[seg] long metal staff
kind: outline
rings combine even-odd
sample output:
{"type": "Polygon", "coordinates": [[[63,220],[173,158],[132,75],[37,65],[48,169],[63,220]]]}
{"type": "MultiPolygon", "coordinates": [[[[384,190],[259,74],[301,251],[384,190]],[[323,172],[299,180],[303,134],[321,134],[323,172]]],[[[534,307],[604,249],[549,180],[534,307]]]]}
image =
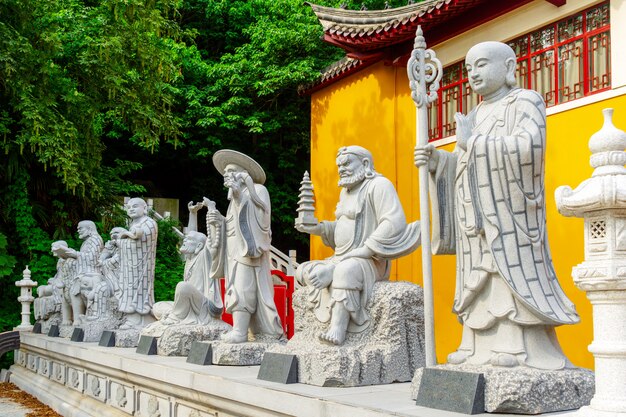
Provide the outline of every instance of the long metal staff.
{"type": "MultiPolygon", "coordinates": [[[[437,92],[442,75],[442,66],[435,53],[431,49],[427,49],[421,26],[418,26],[412,53],[407,65],[407,71],[410,82],[411,96],[416,105],[416,145],[421,146],[428,145],[428,106],[437,99],[437,92]]],[[[436,365],[435,341],[434,336],[434,304],[432,282],[432,260],[430,226],[429,191],[428,193],[429,179],[428,164],[419,167],[420,210],[421,222],[422,256],[424,295],[425,350],[425,359],[427,367],[436,365]]]]}

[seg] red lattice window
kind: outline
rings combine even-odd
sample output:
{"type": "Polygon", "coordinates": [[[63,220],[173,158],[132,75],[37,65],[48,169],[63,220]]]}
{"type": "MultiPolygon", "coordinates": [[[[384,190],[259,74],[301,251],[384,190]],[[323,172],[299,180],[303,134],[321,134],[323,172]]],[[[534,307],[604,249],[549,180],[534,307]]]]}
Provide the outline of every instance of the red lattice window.
{"type": "MultiPolygon", "coordinates": [[[[563,103],[610,89],[611,68],[610,57],[610,36],[609,3],[608,1],[529,33],[508,42],[518,56],[517,75],[518,83],[521,87],[535,90],[542,94],[548,107],[563,103]]],[[[439,98],[429,110],[429,134],[431,140],[454,135],[456,127],[453,115],[457,112],[468,113],[479,101],[479,97],[470,89],[464,62],[459,62],[445,67],[439,92],[439,98]]]]}

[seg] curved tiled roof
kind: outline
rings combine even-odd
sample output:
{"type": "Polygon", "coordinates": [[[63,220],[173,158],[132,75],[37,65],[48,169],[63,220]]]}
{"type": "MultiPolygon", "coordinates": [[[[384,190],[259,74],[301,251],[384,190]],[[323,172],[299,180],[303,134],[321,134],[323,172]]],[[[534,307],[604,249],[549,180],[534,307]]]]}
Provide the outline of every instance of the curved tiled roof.
{"type": "MultiPolygon", "coordinates": [[[[314,83],[301,89],[302,94],[310,93],[358,71],[381,60],[397,65],[405,64],[412,49],[417,26],[421,26],[429,47],[455,36],[494,18],[509,12],[534,0],[427,0],[401,7],[381,10],[350,10],[321,6],[307,2],[316,15],[324,30],[324,41],[342,48],[348,53],[346,57],[322,71],[320,78],[314,83]]],[[[566,0],[546,0],[558,6],[566,0]]]]}
{"type": "Polygon", "coordinates": [[[299,89],[299,94],[309,94],[321,88],[327,84],[349,75],[362,69],[375,62],[372,60],[365,61],[347,56],[334,63],[322,70],[319,78],[312,83],[306,85],[302,85],[299,89]]]}
{"type": "Polygon", "coordinates": [[[421,24],[424,29],[440,24],[473,8],[488,0],[428,0],[426,1],[397,8],[373,11],[349,10],[338,8],[326,7],[308,3],[313,10],[324,29],[326,41],[330,41],[348,49],[367,50],[377,49],[389,45],[398,43],[414,37],[417,26],[421,24]]]}

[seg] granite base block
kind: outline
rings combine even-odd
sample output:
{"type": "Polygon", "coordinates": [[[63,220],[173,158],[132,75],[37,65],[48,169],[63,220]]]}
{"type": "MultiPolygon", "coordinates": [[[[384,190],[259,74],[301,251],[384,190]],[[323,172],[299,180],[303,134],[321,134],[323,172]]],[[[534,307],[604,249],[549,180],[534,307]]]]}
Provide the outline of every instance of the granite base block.
{"type": "MultiPolygon", "coordinates": [[[[579,368],[570,368],[552,371],[523,367],[515,367],[509,368],[486,365],[481,366],[464,364],[460,365],[445,364],[436,366],[435,369],[451,370],[483,374],[485,381],[485,411],[491,413],[536,414],[573,410],[589,404],[595,392],[594,374],[590,370],[579,368]]],[[[416,399],[421,383],[424,368],[420,368],[416,372],[412,382],[411,391],[411,398],[416,399]]]]}
{"type": "Polygon", "coordinates": [[[233,344],[220,341],[211,342],[212,354],[212,364],[217,365],[246,366],[261,365],[266,350],[273,347],[284,344],[278,340],[274,342],[252,342],[233,344]]]}
{"type": "Polygon", "coordinates": [[[60,337],[60,330],[58,325],[55,324],[51,326],[47,334],[50,337],[60,337]]]}
{"type": "Polygon", "coordinates": [[[101,337],[99,341],[99,346],[106,347],[114,347],[115,345],[115,332],[110,330],[109,330],[103,332],[101,337]]]}
{"type": "Polygon", "coordinates": [[[306,288],[294,292],[293,304],[296,320],[294,337],[284,346],[271,347],[268,352],[297,355],[298,361],[298,377],[300,383],[326,387],[352,387],[410,381],[416,369],[424,365],[423,292],[419,286],[405,282],[376,282],[366,309],[371,319],[369,327],[360,333],[348,333],[343,345],[336,346],[320,340],[320,334],[328,331],[328,323],[321,323],[307,307],[307,299],[306,288]]]}
{"type": "Polygon", "coordinates": [[[72,325],[67,325],[61,324],[58,326],[59,330],[59,335],[58,337],[69,339],[72,335],[74,330],[74,326],[72,325]]]}
{"type": "Polygon", "coordinates": [[[136,351],[136,353],[140,354],[149,355],[157,355],[157,338],[150,336],[145,336],[141,335],[136,351]]]}
{"type": "Polygon", "coordinates": [[[200,325],[201,324],[186,325],[182,324],[170,325],[164,325],[160,322],[156,322],[151,324],[142,330],[141,335],[158,337],[157,350],[158,355],[167,356],[187,356],[191,350],[192,343],[199,341],[214,341],[219,340],[220,336],[233,328],[230,325],[220,320],[214,320],[206,324],[200,325]]]}
{"type": "Polygon", "coordinates": [[[270,352],[265,352],[257,377],[257,379],[265,380],[285,384],[298,383],[298,364],[296,355],[281,354],[270,352]]]}
{"type": "Polygon", "coordinates": [[[82,328],[76,327],[74,329],[70,339],[73,342],[83,342],[84,340],[84,332],[82,328]]]}
{"type": "Polygon", "coordinates": [[[140,329],[134,329],[123,330],[119,330],[119,329],[115,331],[115,347],[133,348],[137,347],[140,337],[140,329]]]}
{"type": "Polygon", "coordinates": [[[204,366],[212,364],[212,352],[211,343],[207,342],[200,342],[196,341],[192,343],[186,362],[190,363],[204,366]]]}
{"type": "Polygon", "coordinates": [[[105,330],[113,330],[117,329],[122,322],[118,317],[110,317],[92,321],[84,321],[81,326],[85,333],[84,342],[97,342],[101,339],[102,335],[105,330]]]}
{"type": "Polygon", "coordinates": [[[424,368],[422,377],[416,401],[416,405],[424,407],[450,411],[465,414],[478,414],[483,413],[485,409],[484,402],[484,376],[480,373],[473,373],[432,368],[424,368]]]}

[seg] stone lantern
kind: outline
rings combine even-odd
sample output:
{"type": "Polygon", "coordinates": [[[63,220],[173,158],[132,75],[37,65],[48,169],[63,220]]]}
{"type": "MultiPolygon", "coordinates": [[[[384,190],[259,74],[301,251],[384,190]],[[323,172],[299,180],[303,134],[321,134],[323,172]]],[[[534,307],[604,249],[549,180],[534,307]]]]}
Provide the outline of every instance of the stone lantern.
{"type": "Polygon", "coordinates": [[[604,109],[604,127],[590,138],[589,147],[592,153],[590,164],[595,169],[591,177],[583,182],[574,190],[567,186],[559,187],[556,191],[557,207],[561,215],[584,218],[585,261],[573,268],[572,275],[576,286],[586,292],[593,308],[594,339],[588,350],[594,355],[596,392],[589,406],[580,409],[578,416],[611,417],[626,416],[626,167],[626,152],[626,133],[616,128],[612,122],[613,109],[604,109]]]}
{"type": "Polygon", "coordinates": [[[23,279],[15,282],[15,286],[20,287],[20,295],[17,300],[22,304],[21,314],[22,318],[21,324],[13,329],[19,331],[33,331],[33,325],[31,325],[30,318],[31,315],[30,306],[34,299],[32,295],[32,288],[36,287],[38,284],[30,279],[31,275],[31,272],[26,265],[26,268],[23,272],[23,279]]]}

